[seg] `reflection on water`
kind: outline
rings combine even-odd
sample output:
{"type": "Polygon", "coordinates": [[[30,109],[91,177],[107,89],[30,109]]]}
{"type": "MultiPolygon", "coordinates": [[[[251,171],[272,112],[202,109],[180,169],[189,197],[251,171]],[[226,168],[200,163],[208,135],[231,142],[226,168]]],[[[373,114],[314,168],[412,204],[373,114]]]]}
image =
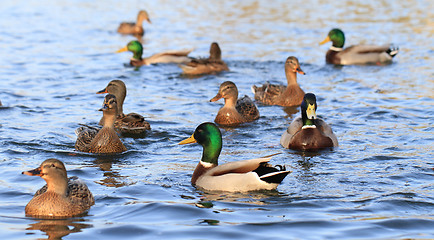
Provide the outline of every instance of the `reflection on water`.
{"type": "Polygon", "coordinates": [[[122,176],[118,170],[112,168],[114,164],[119,164],[122,162],[121,161],[112,157],[108,156],[98,156],[93,162],[93,166],[99,168],[103,173],[103,178],[95,182],[97,183],[108,187],[120,187],[127,186],[135,183],[129,181],[129,176],[122,176]]]}
{"type": "Polygon", "coordinates": [[[53,220],[35,219],[36,222],[28,225],[30,226],[25,229],[28,230],[38,230],[45,233],[48,238],[53,240],[58,239],[63,239],[61,238],[68,235],[71,233],[81,232],[83,229],[93,227],[91,224],[82,223],[87,221],[83,218],[75,218],[73,219],[53,220]]]}

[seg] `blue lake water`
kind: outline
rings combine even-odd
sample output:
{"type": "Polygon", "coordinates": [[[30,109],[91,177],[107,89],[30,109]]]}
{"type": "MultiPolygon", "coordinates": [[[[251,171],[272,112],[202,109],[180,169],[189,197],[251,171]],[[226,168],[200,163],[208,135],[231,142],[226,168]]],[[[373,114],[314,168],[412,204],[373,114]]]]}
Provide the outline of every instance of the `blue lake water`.
{"type": "Polygon", "coordinates": [[[46,238],[81,239],[315,239],[434,239],[434,137],[433,133],[434,115],[434,21],[432,1],[285,1],[102,1],[6,1],[0,3],[0,45],[2,50],[0,68],[0,159],[0,239],[42,239],[46,238]],[[299,115],[299,109],[259,105],[260,120],[235,128],[222,129],[223,145],[220,163],[253,158],[278,153],[271,161],[275,164],[285,164],[292,172],[275,191],[240,193],[216,193],[197,190],[189,183],[192,173],[200,158],[202,148],[198,145],[178,146],[178,142],[190,136],[200,123],[213,120],[223,101],[209,102],[223,81],[234,81],[241,94],[252,96],[250,86],[266,82],[285,83],[284,60],[291,55],[298,57],[302,68],[308,74],[297,77],[304,92],[314,92],[318,99],[318,114],[332,126],[340,144],[338,149],[313,154],[296,152],[282,148],[279,143],[280,136],[294,117],[299,115]],[[121,138],[129,150],[125,153],[109,156],[81,153],[74,151],[75,136],[74,131],[80,124],[95,124],[100,120],[103,96],[94,94],[114,79],[122,79],[129,88],[123,111],[141,113],[150,122],[152,129],[144,138],[121,138]],[[95,196],[96,203],[85,216],[61,220],[43,220],[24,217],[24,207],[33,195],[45,182],[40,178],[21,175],[21,171],[33,169],[47,158],[58,158],[65,163],[70,176],[76,175],[85,181],[95,196]],[[144,56],[164,50],[194,48],[191,57],[207,56],[210,43],[216,40],[231,71],[219,74],[191,78],[183,76],[179,67],[173,64],[146,66],[136,69],[127,66],[131,53],[113,53],[135,37],[118,35],[115,30],[121,21],[134,21],[140,8],[148,11],[152,24],[145,23],[144,56]],[[401,49],[391,65],[384,66],[354,66],[336,67],[325,64],[325,53],[330,45],[318,46],[333,27],[340,27],[346,34],[346,45],[361,43],[394,43],[401,49]]]}

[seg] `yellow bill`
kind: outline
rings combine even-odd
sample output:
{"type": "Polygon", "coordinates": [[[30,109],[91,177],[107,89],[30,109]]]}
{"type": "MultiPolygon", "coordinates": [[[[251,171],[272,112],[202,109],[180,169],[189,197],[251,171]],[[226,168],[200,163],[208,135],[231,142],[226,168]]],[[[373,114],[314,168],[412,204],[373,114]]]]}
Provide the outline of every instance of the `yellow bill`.
{"type": "Polygon", "coordinates": [[[188,138],[178,143],[180,145],[188,144],[193,143],[197,143],[196,139],[194,138],[194,134],[192,135],[188,138]]]}
{"type": "Polygon", "coordinates": [[[128,50],[127,46],[124,47],[116,51],[116,53],[118,53],[128,51],[128,50]]]}
{"type": "Polygon", "coordinates": [[[315,106],[314,104],[308,104],[308,108],[307,108],[306,112],[308,119],[316,119],[316,115],[315,106]]]}
{"type": "Polygon", "coordinates": [[[323,41],[319,43],[321,45],[330,41],[331,41],[330,37],[328,35],[323,41]]]}

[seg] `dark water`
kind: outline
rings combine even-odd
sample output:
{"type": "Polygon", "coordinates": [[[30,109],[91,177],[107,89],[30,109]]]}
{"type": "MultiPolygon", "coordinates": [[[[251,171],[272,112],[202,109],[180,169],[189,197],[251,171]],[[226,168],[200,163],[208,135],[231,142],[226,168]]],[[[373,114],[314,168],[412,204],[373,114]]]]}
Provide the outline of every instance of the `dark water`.
{"type": "Polygon", "coordinates": [[[433,1],[272,1],[248,1],[230,3],[217,1],[48,1],[2,1],[0,5],[0,46],[2,54],[0,66],[0,99],[4,105],[0,110],[0,239],[31,239],[67,236],[63,239],[266,239],[434,239],[434,167],[433,160],[434,88],[433,59],[434,47],[433,1]],[[177,146],[179,141],[191,135],[197,125],[206,121],[212,121],[224,101],[210,104],[209,100],[217,93],[220,83],[229,80],[236,83],[241,94],[251,95],[250,86],[268,81],[285,83],[283,61],[290,55],[297,56],[306,75],[297,78],[305,92],[314,92],[319,100],[318,114],[332,126],[340,142],[340,148],[315,154],[304,154],[283,149],[279,144],[280,135],[299,111],[275,106],[259,106],[261,119],[234,129],[222,129],[224,144],[220,162],[247,159],[282,152],[273,158],[273,163],[284,164],[293,171],[275,191],[255,192],[243,194],[205,193],[190,186],[191,174],[200,157],[201,146],[177,146]],[[103,96],[93,94],[113,79],[122,79],[128,88],[124,111],[142,113],[151,123],[152,129],[144,138],[122,138],[129,151],[113,156],[101,156],[74,151],[75,131],[79,123],[94,124],[100,120],[103,96]],[[21,175],[21,171],[36,168],[43,160],[53,157],[64,161],[70,175],[78,176],[87,182],[96,199],[96,203],[86,216],[57,221],[26,218],[23,209],[36,190],[45,183],[42,179],[21,175]],[[134,37],[117,35],[116,30],[119,21],[134,20],[137,12],[143,8],[149,12],[152,24],[145,23],[145,55],[169,49],[197,48],[191,56],[207,56],[210,42],[218,41],[231,71],[222,74],[192,78],[183,77],[177,65],[158,65],[134,69],[125,66],[131,54],[113,54],[134,37]],[[347,43],[394,43],[400,47],[400,52],[392,65],[335,67],[324,64],[324,56],[328,46],[317,46],[332,27],[341,27],[346,33],[347,43]]]}

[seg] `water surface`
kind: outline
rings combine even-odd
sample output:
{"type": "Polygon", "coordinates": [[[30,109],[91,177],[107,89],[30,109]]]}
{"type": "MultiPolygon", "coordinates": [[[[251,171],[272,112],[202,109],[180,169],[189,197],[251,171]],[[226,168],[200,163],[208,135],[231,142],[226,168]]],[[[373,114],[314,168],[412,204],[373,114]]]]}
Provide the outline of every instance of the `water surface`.
{"type": "Polygon", "coordinates": [[[1,1],[0,37],[2,52],[0,68],[0,147],[0,238],[5,239],[34,239],[65,236],[64,239],[141,239],[146,238],[177,239],[381,239],[434,238],[433,134],[434,114],[432,56],[434,52],[433,4],[429,1],[289,1],[246,1],[238,2],[176,1],[43,1],[1,1]],[[280,136],[294,117],[300,114],[298,109],[259,105],[261,117],[258,121],[235,128],[221,129],[224,140],[220,163],[257,157],[281,152],[271,160],[276,164],[285,164],[292,172],[276,190],[240,194],[203,192],[191,186],[190,177],[203,149],[198,145],[177,146],[178,142],[192,134],[196,126],[205,121],[212,121],[223,102],[209,103],[221,83],[228,80],[236,83],[241,94],[252,96],[250,85],[267,82],[286,83],[283,66],[286,58],[292,55],[297,56],[306,75],[298,77],[299,84],[307,92],[314,92],[318,98],[318,114],[332,126],[340,142],[339,149],[312,154],[285,150],[279,144],[280,136]],[[142,113],[151,124],[152,130],[142,138],[122,138],[129,151],[122,154],[106,156],[75,152],[74,147],[77,124],[95,124],[100,120],[103,96],[94,94],[113,79],[122,79],[129,88],[123,111],[142,113]],[[64,161],[71,176],[75,174],[87,182],[97,201],[86,216],[56,221],[25,218],[24,208],[33,195],[44,183],[43,179],[21,175],[21,171],[36,168],[43,160],[54,157],[64,161]],[[170,49],[195,48],[191,56],[206,56],[211,42],[218,41],[231,71],[215,75],[190,78],[183,76],[177,65],[157,65],[135,69],[126,66],[130,53],[113,54],[134,37],[117,35],[116,28],[120,21],[134,20],[139,9],[147,9],[153,24],[145,23],[144,56],[170,49]],[[354,66],[336,67],[324,64],[328,46],[317,46],[332,27],[341,27],[346,33],[347,45],[358,43],[394,43],[400,47],[400,52],[392,64],[385,66],[354,66]]]}

